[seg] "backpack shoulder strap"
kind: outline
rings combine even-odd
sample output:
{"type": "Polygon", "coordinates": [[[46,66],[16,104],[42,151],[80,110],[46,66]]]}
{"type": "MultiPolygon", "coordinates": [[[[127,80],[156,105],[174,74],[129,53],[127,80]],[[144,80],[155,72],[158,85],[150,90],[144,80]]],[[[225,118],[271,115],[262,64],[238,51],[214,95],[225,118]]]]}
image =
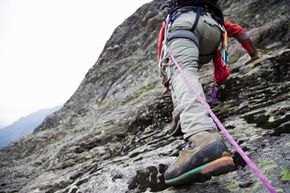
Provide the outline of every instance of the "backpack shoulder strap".
{"type": "Polygon", "coordinates": [[[201,10],[197,8],[195,14],[196,12],[196,15],[194,23],[190,31],[194,32],[197,27],[200,17],[201,13],[201,10]]]}

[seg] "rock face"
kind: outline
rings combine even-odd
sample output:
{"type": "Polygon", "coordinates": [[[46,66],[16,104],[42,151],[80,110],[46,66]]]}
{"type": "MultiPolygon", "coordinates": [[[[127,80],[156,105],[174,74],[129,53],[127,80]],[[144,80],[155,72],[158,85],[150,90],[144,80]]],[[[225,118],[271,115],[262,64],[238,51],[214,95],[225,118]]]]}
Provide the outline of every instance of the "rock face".
{"type": "MultiPolygon", "coordinates": [[[[107,43],[97,62],[89,71],[79,87],[63,108],[46,119],[33,135],[28,136],[0,151],[0,192],[17,192],[26,193],[47,192],[69,193],[130,192],[205,192],[210,193],[223,192],[268,192],[232,148],[231,150],[237,166],[237,170],[228,174],[216,177],[206,182],[180,187],[166,187],[163,174],[169,164],[175,160],[183,144],[182,137],[167,137],[166,133],[170,127],[172,107],[170,97],[160,97],[162,87],[158,75],[156,56],[156,44],[160,23],[165,16],[157,9],[161,4],[162,0],[156,0],[143,6],[117,28],[107,43]]],[[[243,64],[248,57],[236,42],[231,41],[231,75],[219,91],[219,101],[211,107],[241,146],[271,182],[278,192],[290,192],[290,103],[289,99],[290,93],[290,50],[289,43],[290,39],[289,24],[290,5],[288,0],[254,0],[242,1],[236,0],[228,1],[221,1],[226,18],[245,26],[249,32],[261,54],[261,59],[247,66],[243,64]]],[[[201,81],[208,95],[213,83],[212,72],[212,64],[207,64],[200,69],[201,81]]]]}

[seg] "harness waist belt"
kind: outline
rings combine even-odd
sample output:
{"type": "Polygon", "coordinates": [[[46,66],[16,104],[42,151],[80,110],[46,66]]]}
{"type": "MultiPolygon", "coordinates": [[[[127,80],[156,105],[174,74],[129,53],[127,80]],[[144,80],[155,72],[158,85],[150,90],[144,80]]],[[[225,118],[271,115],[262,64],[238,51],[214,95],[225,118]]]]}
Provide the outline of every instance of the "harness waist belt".
{"type": "Polygon", "coordinates": [[[178,30],[177,30],[170,32],[168,39],[168,41],[170,41],[176,38],[185,38],[193,41],[197,46],[198,48],[199,46],[199,41],[195,34],[189,30],[185,30],[182,29],[178,30]]]}

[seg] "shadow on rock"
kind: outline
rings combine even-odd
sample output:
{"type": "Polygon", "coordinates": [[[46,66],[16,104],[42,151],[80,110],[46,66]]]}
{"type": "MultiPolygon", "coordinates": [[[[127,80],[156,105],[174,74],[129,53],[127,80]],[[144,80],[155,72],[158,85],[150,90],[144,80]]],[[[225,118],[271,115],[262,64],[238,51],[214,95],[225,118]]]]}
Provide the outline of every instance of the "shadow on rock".
{"type": "Polygon", "coordinates": [[[129,184],[128,189],[130,190],[134,189],[138,189],[140,192],[144,192],[148,189],[146,188],[150,188],[150,191],[155,192],[161,191],[166,189],[167,187],[166,183],[165,185],[164,175],[163,175],[168,166],[161,164],[160,164],[158,168],[154,166],[150,166],[143,170],[138,170],[135,177],[132,180],[129,184]]]}

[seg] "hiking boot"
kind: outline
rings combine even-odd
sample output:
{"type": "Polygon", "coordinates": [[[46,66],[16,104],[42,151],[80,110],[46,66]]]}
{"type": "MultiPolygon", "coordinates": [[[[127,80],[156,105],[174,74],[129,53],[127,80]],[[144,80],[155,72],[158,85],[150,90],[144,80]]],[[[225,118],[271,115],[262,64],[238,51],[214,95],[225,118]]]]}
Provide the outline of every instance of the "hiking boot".
{"type": "Polygon", "coordinates": [[[226,145],[222,142],[221,138],[217,132],[207,131],[202,131],[190,137],[186,145],[179,156],[176,162],[167,169],[164,175],[165,177],[165,183],[168,185],[178,185],[189,184],[195,182],[203,182],[210,179],[212,176],[227,173],[234,170],[235,166],[233,160],[228,151],[226,145]]]}

